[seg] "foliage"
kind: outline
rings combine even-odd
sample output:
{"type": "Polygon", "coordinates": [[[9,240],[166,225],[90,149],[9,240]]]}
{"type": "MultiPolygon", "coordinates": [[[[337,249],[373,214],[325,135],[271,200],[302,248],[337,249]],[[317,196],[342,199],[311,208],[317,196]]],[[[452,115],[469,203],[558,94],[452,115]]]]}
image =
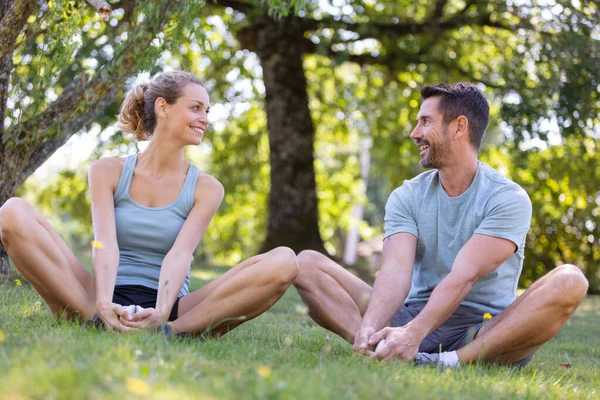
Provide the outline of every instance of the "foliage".
{"type": "Polygon", "coordinates": [[[267,197],[269,188],[268,138],[265,133],[266,117],[263,111],[254,106],[237,119],[232,121],[221,131],[215,131],[210,141],[212,149],[210,171],[224,183],[226,190],[225,197],[217,216],[213,220],[201,246],[202,250],[210,255],[212,260],[218,264],[230,265],[241,261],[243,257],[256,253],[265,231],[267,197]]]}
{"type": "Polygon", "coordinates": [[[600,191],[597,183],[600,182],[600,169],[597,142],[590,138],[582,139],[568,138],[563,145],[552,146],[542,151],[530,151],[524,155],[520,152],[515,152],[511,155],[506,151],[497,150],[490,153],[488,161],[526,189],[531,199],[533,207],[532,227],[528,235],[525,256],[525,266],[521,279],[521,284],[526,287],[556,266],[565,263],[572,263],[583,269],[590,282],[590,293],[600,293],[600,227],[598,223],[600,212],[600,191]],[[521,168],[515,166],[515,158],[522,164],[521,168]]]}

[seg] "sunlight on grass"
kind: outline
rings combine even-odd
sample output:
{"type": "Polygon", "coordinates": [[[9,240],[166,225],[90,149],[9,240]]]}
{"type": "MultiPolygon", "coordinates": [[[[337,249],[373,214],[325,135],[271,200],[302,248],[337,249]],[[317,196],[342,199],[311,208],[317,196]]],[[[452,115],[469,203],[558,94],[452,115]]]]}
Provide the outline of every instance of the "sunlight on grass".
{"type": "MultiPolygon", "coordinates": [[[[591,297],[586,300],[556,338],[540,349],[531,363],[522,370],[476,365],[450,371],[433,368],[416,368],[402,363],[382,364],[354,355],[350,345],[312,322],[295,289],[290,289],[274,307],[261,316],[246,323],[219,339],[169,339],[159,335],[143,332],[125,335],[98,330],[76,323],[55,319],[28,283],[18,287],[14,281],[0,286],[0,371],[0,398],[117,399],[128,398],[216,399],[227,398],[261,399],[268,398],[394,399],[398,398],[491,399],[522,398],[575,399],[591,399],[600,397],[600,352],[597,348],[600,331],[600,297],[591,297]],[[567,358],[571,366],[566,369],[567,358]]],[[[195,280],[204,281],[215,279],[223,269],[191,271],[195,280]]]]}

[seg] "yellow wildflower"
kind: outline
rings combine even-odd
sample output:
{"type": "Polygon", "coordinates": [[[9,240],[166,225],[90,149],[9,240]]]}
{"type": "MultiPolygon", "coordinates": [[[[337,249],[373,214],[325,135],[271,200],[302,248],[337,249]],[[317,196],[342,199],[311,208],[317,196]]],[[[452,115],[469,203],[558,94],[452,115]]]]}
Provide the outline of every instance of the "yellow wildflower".
{"type": "Polygon", "coordinates": [[[150,394],[150,387],[144,380],[137,378],[127,378],[125,383],[125,387],[127,391],[133,394],[140,395],[150,394]]]}
{"type": "Polygon", "coordinates": [[[22,283],[19,279],[15,279],[15,282],[16,286],[21,286],[22,284],[22,283]]]}
{"type": "Polygon", "coordinates": [[[0,330],[0,343],[5,341],[5,337],[4,332],[0,330]]]}
{"type": "Polygon", "coordinates": [[[308,309],[306,306],[302,305],[296,305],[295,309],[296,315],[301,316],[303,316],[307,314],[308,313],[308,309]]]}
{"type": "Polygon", "coordinates": [[[486,321],[490,320],[491,318],[492,320],[492,315],[488,312],[486,312],[483,316],[483,320],[486,321]]]}
{"type": "Polygon", "coordinates": [[[272,373],[271,369],[267,366],[265,365],[261,365],[263,366],[258,367],[256,371],[261,377],[266,378],[270,377],[272,373]]]}
{"type": "Polygon", "coordinates": [[[102,242],[94,240],[93,239],[90,243],[91,247],[95,249],[102,249],[104,246],[102,242]]]}

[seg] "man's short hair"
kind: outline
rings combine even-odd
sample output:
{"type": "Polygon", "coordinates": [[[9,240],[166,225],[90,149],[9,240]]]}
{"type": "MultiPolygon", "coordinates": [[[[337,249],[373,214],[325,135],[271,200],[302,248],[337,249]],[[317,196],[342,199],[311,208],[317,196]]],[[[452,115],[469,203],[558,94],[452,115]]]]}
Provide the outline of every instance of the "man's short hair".
{"type": "Polygon", "coordinates": [[[489,122],[489,105],[483,93],[473,84],[465,82],[457,82],[459,83],[447,84],[443,83],[436,85],[426,86],[421,89],[421,95],[424,100],[431,97],[437,96],[441,97],[439,104],[439,111],[442,112],[444,125],[449,123],[463,114],[469,121],[469,137],[471,142],[478,151],[486,129],[489,122]]]}

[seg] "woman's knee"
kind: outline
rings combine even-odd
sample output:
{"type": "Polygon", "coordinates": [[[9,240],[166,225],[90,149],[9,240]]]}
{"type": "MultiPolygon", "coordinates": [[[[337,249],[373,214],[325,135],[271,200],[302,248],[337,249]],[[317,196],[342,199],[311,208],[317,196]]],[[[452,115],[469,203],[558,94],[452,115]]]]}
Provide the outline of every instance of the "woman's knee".
{"type": "Polygon", "coordinates": [[[275,270],[277,278],[285,284],[291,284],[297,276],[299,271],[297,259],[295,252],[291,248],[282,246],[269,251],[266,255],[269,259],[270,263],[277,266],[275,270]]]}
{"type": "Polygon", "coordinates": [[[6,201],[0,208],[0,238],[4,241],[8,240],[9,237],[21,230],[24,221],[26,217],[31,215],[32,208],[25,200],[17,197],[13,197],[6,201]]]}

